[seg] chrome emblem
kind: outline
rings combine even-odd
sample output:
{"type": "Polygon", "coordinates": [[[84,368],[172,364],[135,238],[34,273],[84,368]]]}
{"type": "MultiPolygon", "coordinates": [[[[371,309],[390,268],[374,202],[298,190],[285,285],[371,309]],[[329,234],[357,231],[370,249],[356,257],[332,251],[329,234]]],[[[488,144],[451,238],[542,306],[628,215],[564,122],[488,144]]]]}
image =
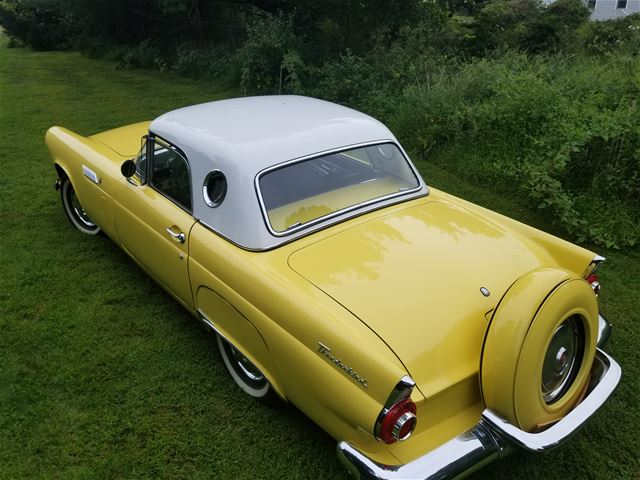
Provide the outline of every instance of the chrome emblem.
{"type": "Polygon", "coordinates": [[[341,359],[335,357],[332,353],[331,349],[322,343],[318,341],[318,352],[335,365],[342,370],[351,377],[362,386],[365,388],[368,388],[368,384],[367,380],[363,378],[355,371],[350,367],[344,364],[341,359]]]}
{"type": "Polygon", "coordinates": [[[486,297],[489,297],[490,295],[490,291],[485,287],[481,287],[480,290],[481,294],[486,297]]]}

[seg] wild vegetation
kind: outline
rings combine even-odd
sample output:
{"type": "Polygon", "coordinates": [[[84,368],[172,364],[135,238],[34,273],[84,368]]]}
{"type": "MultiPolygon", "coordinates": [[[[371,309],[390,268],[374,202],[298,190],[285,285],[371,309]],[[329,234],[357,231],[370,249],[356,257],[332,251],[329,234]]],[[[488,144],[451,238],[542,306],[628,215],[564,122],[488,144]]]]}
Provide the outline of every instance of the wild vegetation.
{"type": "Polygon", "coordinates": [[[637,100],[640,89],[640,15],[617,21],[589,22],[589,10],[582,0],[559,0],[546,6],[539,0],[396,0],[338,1],[246,0],[209,2],[202,0],[1,0],[0,23],[9,34],[12,45],[27,45],[37,49],[75,49],[117,62],[118,66],[150,68],[242,87],[242,93],[298,93],[328,99],[358,108],[384,120],[412,152],[470,179],[521,195],[575,240],[616,248],[633,247],[640,243],[640,112],[637,100]]]}

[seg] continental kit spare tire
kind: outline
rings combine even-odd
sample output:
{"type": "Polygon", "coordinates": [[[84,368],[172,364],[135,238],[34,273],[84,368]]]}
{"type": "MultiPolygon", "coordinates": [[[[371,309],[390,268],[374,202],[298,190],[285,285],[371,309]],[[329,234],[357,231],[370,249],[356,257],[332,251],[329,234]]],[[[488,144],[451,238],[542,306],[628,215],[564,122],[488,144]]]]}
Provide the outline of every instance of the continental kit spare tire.
{"type": "Polygon", "coordinates": [[[598,307],[594,292],[586,281],[565,270],[553,268],[538,268],[519,278],[505,294],[494,313],[486,335],[481,367],[481,385],[485,406],[523,430],[534,431],[553,423],[566,415],[581,398],[586,387],[595,352],[598,327],[598,307]]]}

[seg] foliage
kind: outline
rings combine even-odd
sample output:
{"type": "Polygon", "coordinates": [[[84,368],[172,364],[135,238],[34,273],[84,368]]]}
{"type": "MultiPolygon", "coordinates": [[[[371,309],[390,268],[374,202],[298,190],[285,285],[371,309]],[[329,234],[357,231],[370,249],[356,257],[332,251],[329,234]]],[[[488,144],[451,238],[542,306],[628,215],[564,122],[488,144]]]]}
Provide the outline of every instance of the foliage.
{"type": "Polygon", "coordinates": [[[530,198],[533,205],[546,212],[576,238],[609,246],[624,247],[637,245],[640,240],[640,165],[640,112],[636,101],[640,88],[640,66],[633,56],[604,60],[579,58],[543,57],[531,58],[521,54],[509,54],[493,60],[481,60],[439,73],[408,87],[391,122],[396,125],[408,144],[466,176],[518,191],[530,198]]]}
{"type": "Polygon", "coordinates": [[[588,22],[583,24],[578,31],[576,48],[580,51],[582,51],[592,54],[611,54],[622,51],[637,55],[640,53],[640,13],[614,20],[593,22],[588,22]]]}
{"type": "Polygon", "coordinates": [[[475,19],[475,28],[478,41],[478,51],[494,50],[498,48],[525,48],[530,37],[533,23],[541,15],[542,7],[540,0],[489,0],[478,13],[475,19]]]}
{"type": "Polygon", "coordinates": [[[587,22],[590,12],[582,0],[556,0],[548,5],[544,5],[540,0],[489,0],[479,11],[475,16],[474,26],[477,40],[476,51],[483,51],[499,49],[516,49],[532,52],[550,52],[565,49],[572,45],[577,27],[587,22]]]}
{"type": "Polygon", "coordinates": [[[278,92],[287,92],[299,85],[300,70],[304,67],[304,63],[296,48],[298,43],[293,31],[293,16],[280,13],[275,15],[267,14],[251,19],[247,25],[247,39],[237,53],[236,60],[240,64],[241,74],[241,85],[244,90],[273,93],[278,92]]]}
{"type": "Polygon", "coordinates": [[[552,52],[568,48],[574,43],[577,29],[582,25],[586,24],[590,14],[590,11],[583,0],[556,0],[543,9],[539,17],[532,22],[529,44],[527,50],[533,52],[552,52]]]}
{"type": "Polygon", "coordinates": [[[54,0],[1,0],[0,5],[0,24],[10,35],[12,39],[12,45],[26,44],[38,50],[55,50],[67,48],[70,35],[70,15],[59,8],[59,3],[54,0]]]}
{"type": "Polygon", "coordinates": [[[168,70],[166,58],[159,46],[149,39],[145,39],[136,48],[126,48],[122,50],[122,55],[119,61],[120,67],[131,67],[153,69],[164,71],[168,70]]]}

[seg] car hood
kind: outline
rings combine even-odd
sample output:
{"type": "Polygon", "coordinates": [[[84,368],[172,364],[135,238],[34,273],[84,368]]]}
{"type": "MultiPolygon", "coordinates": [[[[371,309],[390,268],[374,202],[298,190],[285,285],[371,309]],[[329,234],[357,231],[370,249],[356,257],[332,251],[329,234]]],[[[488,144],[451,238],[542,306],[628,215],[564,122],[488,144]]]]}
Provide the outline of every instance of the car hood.
{"type": "Polygon", "coordinates": [[[148,133],[150,121],[146,121],[121,127],[95,134],[88,138],[99,142],[113,150],[114,152],[123,157],[135,157],[140,150],[142,145],[142,136],[148,133]]]}
{"type": "Polygon", "coordinates": [[[540,247],[517,235],[506,227],[491,221],[459,205],[443,201],[430,201],[366,221],[296,251],[289,258],[290,267],[347,309],[376,333],[396,354],[425,396],[430,396],[478,373],[483,339],[488,323],[489,314],[513,282],[521,275],[541,265],[548,257],[540,247]],[[482,286],[490,292],[488,296],[482,295],[482,286]]]}

